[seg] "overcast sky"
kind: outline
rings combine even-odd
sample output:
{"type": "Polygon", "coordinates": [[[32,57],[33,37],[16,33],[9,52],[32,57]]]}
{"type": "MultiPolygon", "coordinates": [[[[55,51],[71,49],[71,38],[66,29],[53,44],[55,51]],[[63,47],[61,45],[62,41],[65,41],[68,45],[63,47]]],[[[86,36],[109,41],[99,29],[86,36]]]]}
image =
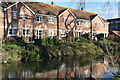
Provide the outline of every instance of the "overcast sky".
{"type": "MultiPolygon", "coordinates": [[[[113,18],[117,18],[118,16],[118,1],[120,0],[114,0],[116,1],[109,0],[110,1],[108,4],[108,0],[90,0],[86,0],[85,9],[85,11],[93,12],[98,14],[104,18],[107,19],[113,18]]],[[[58,6],[61,6],[71,8],[77,9],[78,7],[76,4],[81,0],[54,0],[54,4],[58,6]]],[[[45,3],[50,4],[51,4],[51,1],[53,0],[36,0],[36,1],[45,3]]]]}

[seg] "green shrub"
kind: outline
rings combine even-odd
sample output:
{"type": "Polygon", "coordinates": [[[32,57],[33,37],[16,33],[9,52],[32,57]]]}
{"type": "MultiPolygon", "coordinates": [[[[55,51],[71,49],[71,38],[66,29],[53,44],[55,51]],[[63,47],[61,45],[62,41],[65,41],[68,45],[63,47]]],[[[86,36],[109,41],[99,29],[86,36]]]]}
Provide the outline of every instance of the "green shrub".
{"type": "Polygon", "coordinates": [[[52,38],[48,38],[48,44],[50,45],[54,45],[54,39],[52,38]]]}
{"type": "Polygon", "coordinates": [[[115,35],[115,40],[114,41],[120,42],[120,37],[116,36],[115,35]]]}
{"type": "Polygon", "coordinates": [[[79,37],[79,41],[82,42],[92,42],[92,40],[89,40],[83,37],[79,37]]]}
{"type": "Polygon", "coordinates": [[[98,40],[104,40],[104,34],[102,32],[101,34],[97,34],[96,36],[98,40]]]}
{"type": "Polygon", "coordinates": [[[58,45],[59,41],[59,39],[54,39],[54,44],[57,45],[58,45]]]}
{"type": "Polygon", "coordinates": [[[87,34],[83,34],[82,36],[87,39],[90,40],[91,38],[91,34],[89,33],[85,33],[87,34]]]}

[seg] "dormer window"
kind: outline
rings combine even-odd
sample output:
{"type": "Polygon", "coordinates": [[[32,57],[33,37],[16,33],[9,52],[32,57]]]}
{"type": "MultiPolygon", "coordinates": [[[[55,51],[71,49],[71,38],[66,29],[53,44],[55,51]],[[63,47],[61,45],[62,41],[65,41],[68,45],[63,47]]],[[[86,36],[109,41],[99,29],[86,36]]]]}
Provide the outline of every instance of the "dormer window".
{"type": "Polygon", "coordinates": [[[49,17],[49,23],[53,23],[54,25],[54,17],[49,17]]]}
{"type": "Polygon", "coordinates": [[[89,25],[88,21],[86,21],[85,24],[86,27],[90,26],[89,25]]]}
{"type": "Polygon", "coordinates": [[[22,19],[25,20],[25,12],[22,12],[22,19]]]}
{"type": "Polygon", "coordinates": [[[13,19],[17,19],[17,11],[13,11],[13,19]]]}
{"type": "Polygon", "coordinates": [[[42,23],[43,21],[43,16],[37,16],[36,19],[36,21],[42,23]]]}
{"type": "Polygon", "coordinates": [[[81,26],[81,21],[79,19],[77,22],[78,27],[79,26],[81,26]]]}

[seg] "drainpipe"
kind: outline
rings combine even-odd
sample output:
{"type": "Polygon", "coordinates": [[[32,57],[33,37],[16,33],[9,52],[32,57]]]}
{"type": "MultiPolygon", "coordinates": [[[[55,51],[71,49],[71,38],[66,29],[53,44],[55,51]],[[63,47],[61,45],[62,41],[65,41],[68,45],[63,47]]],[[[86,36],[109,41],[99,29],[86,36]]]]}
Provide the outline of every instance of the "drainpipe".
{"type": "Polygon", "coordinates": [[[57,36],[59,40],[59,16],[57,16],[57,36]]]}
{"type": "Polygon", "coordinates": [[[93,32],[92,25],[92,20],[90,15],[90,29],[91,39],[92,41],[92,30],[93,32]]]}

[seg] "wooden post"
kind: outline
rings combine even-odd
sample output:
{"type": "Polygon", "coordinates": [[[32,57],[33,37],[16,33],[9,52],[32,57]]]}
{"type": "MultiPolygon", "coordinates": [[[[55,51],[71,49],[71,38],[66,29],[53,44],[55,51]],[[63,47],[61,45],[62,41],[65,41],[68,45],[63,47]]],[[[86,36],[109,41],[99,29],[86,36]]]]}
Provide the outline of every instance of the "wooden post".
{"type": "MultiPolygon", "coordinates": [[[[0,35],[0,53],[2,50],[2,35],[0,35]]],[[[0,33],[1,33],[1,32],[0,31],[0,33]]]]}
{"type": "MultiPolygon", "coordinates": [[[[0,35],[0,80],[1,80],[2,76],[2,63],[1,65],[2,59],[2,35],[0,35]]],[[[0,33],[1,33],[1,32],[0,31],[0,33]]]]}
{"type": "Polygon", "coordinates": [[[93,60],[91,60],[90,71],[90,80],[92,80],[92,66],[93,60]]]}

